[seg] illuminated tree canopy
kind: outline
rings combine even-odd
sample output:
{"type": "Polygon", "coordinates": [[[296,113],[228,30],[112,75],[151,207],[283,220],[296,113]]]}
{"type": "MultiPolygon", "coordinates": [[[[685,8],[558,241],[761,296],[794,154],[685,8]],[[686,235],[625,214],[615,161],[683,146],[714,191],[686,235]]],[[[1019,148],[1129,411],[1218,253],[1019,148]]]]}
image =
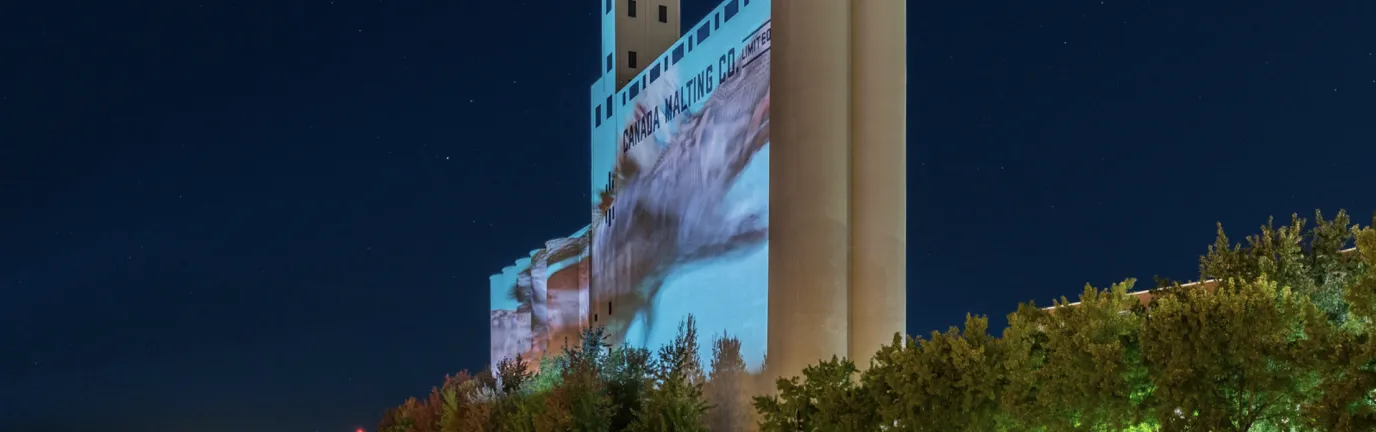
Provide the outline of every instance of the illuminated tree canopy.
{"type": "Polygon", "coordinates": [[[1265,225],[1239,245],[1231,242],[1220,225],[1214,243],[1200,259],[1200,283],[1184,284],[1161,280],[1150,292],[1133,292],[1133,279],[1104,288],[1086,286],[1075,304],[1063,297],[1046,309],[1029,302],[1017,306],[1000,335],[990,334],[986,317],[969,315],[962,326],[917,337],[898,335],[865,366],[842,358],[820,359],[797,376],[768,381],[769,369],[753,375],[745,370],[738,341],[725,334],[714,339],[711,375],[697,363],[697,335],[692,316],[681,324],[677,339],[656,352],[634,347],[608,347],[601,329],[592,329],[556,357],[535,360],[516,358],[498,363],[496,374],[457,374],[422,399],[412,398],[382,414],[379,432],[521,431],[962,431],[1105,432],[1110,431],[1355,432],[1376,430],[1376,248],[1376,229],[1354,225],[1344,211],[1327,221],[1317,212],[1312,227],[1296,215],[1286,226],[1265,225]]]}

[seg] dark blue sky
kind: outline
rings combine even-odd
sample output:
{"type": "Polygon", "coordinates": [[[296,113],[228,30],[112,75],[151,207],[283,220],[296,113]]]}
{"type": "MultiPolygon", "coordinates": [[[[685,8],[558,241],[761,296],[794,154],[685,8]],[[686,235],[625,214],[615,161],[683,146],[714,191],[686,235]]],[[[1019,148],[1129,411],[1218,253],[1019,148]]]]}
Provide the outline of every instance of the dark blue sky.
{"type": "MultiPolygon", "coordinates": [[[[0,11],[0,347],[0,429],[31,431],[341,431],[374,424],[381,410],[434,385],[447,372],[481,367],[486,359],[487,276],[545,241],[587,224],[587,92],[598,66],[597,1],[195,1],[25,2],[0,11]]],[[[910,9],[909,330],[922,333],[959,322],[966,311],[1001,316],[1021,301],[1076,294],[1086,281],[1100,286],[1127,277],[1191,278],[1219,220],[1240,237],[1273,215],[1347,208],[1364,224],[1376,208],[1376,25],[1376,2],[1070,0],[1052,3],[999,0],[988,2],[912,2],[910,9]]],[[[689,23],[718,3],[711,0],[682,0],[689,23]]]]}

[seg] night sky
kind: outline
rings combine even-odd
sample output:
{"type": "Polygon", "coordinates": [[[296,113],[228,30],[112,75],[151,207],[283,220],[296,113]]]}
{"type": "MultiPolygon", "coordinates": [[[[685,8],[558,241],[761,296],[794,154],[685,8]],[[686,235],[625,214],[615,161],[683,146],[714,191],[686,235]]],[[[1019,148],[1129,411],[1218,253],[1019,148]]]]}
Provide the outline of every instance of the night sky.
{"type": "MultiPolygon", "coordinates": [[[[488,276],[554,237],[567,235],[588,222],[588,90],[599,64],[597,0],[137,1],[125,2],[20,2],[0,9],[0,429],[10,431],[346,431],[374,425],[382,410],[439,383],[443,375],[486,363],[488,276]]],[[[912,1],[909,30],[909,331],[922,333],[962,321],[965,311],[995,315],[996,326],[1019,301],[1077,294],[1085,282],[1103,286],[1126,277],[1190,279],[1220,220],[1239,238],[1273,216],[1346,208],[1368,224],[1376,203],[1376,2],[1082,0],[1052,1],[912,1]]],[[[696,22],[717,0],[683,0],[685,22],[696,22]]]]}

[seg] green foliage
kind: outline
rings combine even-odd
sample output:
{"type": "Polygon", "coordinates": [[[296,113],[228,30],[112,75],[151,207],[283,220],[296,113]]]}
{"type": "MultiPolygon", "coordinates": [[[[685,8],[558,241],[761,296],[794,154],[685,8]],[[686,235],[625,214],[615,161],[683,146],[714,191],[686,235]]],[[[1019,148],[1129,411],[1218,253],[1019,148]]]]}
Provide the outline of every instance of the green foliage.
{"type": "MultiPolygon", "coordinates": [[[[1376,395],[1372,394],[1376,386],[1376,342],[1371,333],[1373,319],[1376,315],[1376,229],[1368,228],[1354,231],[1357,245],[1357,259],[1361,264],[1360,273],[1355,276],[1352,284],[1344,292],[1344,299],[1349,305],[1352,320],[1347,329],[1357,328],[1357,331],[1338,332],[1322,342],[1326,349],[1320,354],[1329,361],[1320,363],[1321,380],[1318,392],[1321,396],[1304,410],[1309,424],[1319,430],[1339,432],[1376,431],[1376,395]]],[[[1376,217],[1372,224],[1376,227],[1376,217]]]]}
{"type": "Polygon", "coordinates": [[[1150,400],[1151,391],[1138,340],[1142,309],[1138,300],[1128,294],[1135,281],[1129,280],[1102,291],[1086,285],[1077,306],[1068,307],[1065,297],[1054,303],[1054,313],[1026,305],[1010,316],[1003,340],[1009,356],[1005,365],[1010,385],[1002,400],[1011,422],[1025,429],[1038,429],[1047,431],[1122,430],[1145,421],[1144,405],[1150,400]]]}
{"type": "Polygon", "coordinates": [[[1289,225],[1276,228],[1271,220],[1260,228],[1260,234],[1248,236],[1246,245],[1231,244],[1220,223],[1215,242],[1201,259],[1200,272],[1201,280],[1229,280],[1254,281],[1264,275],[1279,285],[1307,297],[1335,324],[1342,325],[1347,321],[1348,306],[1343,297],[1345,291],[1364,270],[1364,265],[1356,255],[1340,253],[1353,243],[1357,230],[1346,211],[1339,211],[1334,220],[1324,220],[1321,212],[1315,211],[1316,226],[1305,231],[1306,220],[1293,214],[1289,225]]]}
{"type": "Polygon", "coordinates": [[[681,322],[675,339],[659,350],[651,387],[647,389],[643,409],[637,412],[636,418],[629,430],[681,432],[706,431],[705,414],[708,408],[702,393],[702,384],[705,378],[699,361],[695,318],[690,314],[685,321],[681,322]]]}
{"type": "Polygon", "coordinates": [[[867,371],[864,381],[872,390],[880,424],[892,424],[903,430],[920,431],[995,431],[1008,419],[1001,410],[1000,400],[1009,381],[1004,365],[1008,357],[1004,344],[987,333],[987,318],[967,316],[964,332],[954,326],[944,333],[933,332],[928,339],[896,340],[893,345],[883,347],[875,357],[873,366],[867,371]]]}
{"type": "Polygon", "coordinates": [[[545,393],[553,390],[561,384],[564,377],[564,371],[566,364],[566,353],[562,353],[558,355],[546,355],[541,358],[533,374],[530,375],[528,381],[523,386],[525,391],[529,393],[545,393]]]}
{"type": "Polygon", "coordinates": [[[1229,279],[1220,281],[1216,289],[1179,289],[1178,295],[1163,297],[1154,301],[1143,323],[1141,334],[1143,354],[1158,401],[1155,414],[1165,430],[1255,431],[1258,426],[1296,423],[1301,420],[1297,409],[1312,392],[1314,347],[1305,335],[1306,328],[1328,323],[1307,297],[1277,285],[1263,275],[1254,281],[1229,279]]]}
{"type": "Polygon", "coordinates": [[[851,360],[834,358],[816,365],[805,367],[801,381],[797,378],[778,380],[778,395],[755,397],[755,405],[761,414],[760,428],[764,432],[807,431],[853,432],[872,431],[879,427],[879,418],[867,389],[858,379],[858,370],[851,360]]]}
{"type": "Polygon", "coordinates": [[[535,418],[542,413],[543,395],[528,395],[526,386],[534,380],[535,375],[531,372],[527,361],[519,355],[513,359],[504,359],[497,364],[497,389],[491,421],[496,430],[516,432],[527,432],[535,430],[535,418]]]}
{"type": "Polygon", "coordinates": [[[484,430],[483,422],[487,420],[486,405],[482,404],[482,377],[474,377],[465,372],[461,372],[453,376],[446,376],[444,383],[439,390],[442,407],[440,411],[439,432],[455,432],[478,431],[484,430]]]}
{"type": "Polygon", "coordinates": [[[651,375],[655,367],[651,359],[651,353],[647,348],[623,346],[611,350],[603,375],[612,404],[611,429],[617,431],[628,430],[640,411],[645,410],[645,394],[652,384],[651,375]]]}
{"type": "Polygon", "coordinates": [[[639,347],[608,347],[603,329],[592,329],[557,355],[541,358],[537,369],[519,357],[498,362],[495,373],[450,376],[424,399],[411,398],[382,414],[379,432],[536,431],[741,431],[757,426],[764,431],[921,431],[1140,432],[1157,431],[1376,432],[1376,229],[1355,227],[1345,211],[1328,221],[1316,212],[1314,227],[1295,215],[1287,226],[1266,225],[1242,244],[1232,244],[1221,227],[1200,263],[1201,284],[1183,285],[1158,277],[1148,305],[1132,294],[1133,279],[1100,290],[1086,285],[1076,305],[1061,297],[1049,310],[1020,303],[1000,337],[989,334],[985,317],[967,316],[964,327],[913,339],[899,334],[876,354],[869,370],[861,371],[847,359],[834,357],[804,368],[802,375],[761,382],[773,375],[747,373],[739,340],[723,334],[713,340],[710,378],[698,362],[697,328],[692,316],[681,324],[676,339],[654,352],[639,347]],[[772,383],[773,395],[752,397],[759,394],[772,383]]]}
{"type": "Polygon", "coordinates": [[[562,357],[563,361],[559,368],[561,376],[560,385],[553,393],[553,400],[557,401],[559,416],[553,416],[563,421],[557,422],[555,429],[594,432],[609,431],[611,426],[611,416],[613,412],[613,403],[607,392],[607,387],[602,375],[606,362],[608,345],[602,329],[598,328],[584,332],[579,347],[566,347],[562,357]]]}
{"type": "Polygon", "coordinates": [[[1361,230],[1356,230],[1357,256],[1360,267],[1357,279],[1345,293],[1344,299],[1349,303],[1352,315],[1368,329],[1376,319],[1376,217],[1373,217],[1373,225],[1361,230]]]}

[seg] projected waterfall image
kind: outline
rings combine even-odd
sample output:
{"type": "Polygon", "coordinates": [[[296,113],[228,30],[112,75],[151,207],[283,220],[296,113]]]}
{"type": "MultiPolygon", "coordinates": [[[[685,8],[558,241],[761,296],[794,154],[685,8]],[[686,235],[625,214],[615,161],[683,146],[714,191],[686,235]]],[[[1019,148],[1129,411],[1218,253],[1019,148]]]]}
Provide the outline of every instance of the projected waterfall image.
{"type": "Polygon", "coordinates": [[[495,361],[520,355],[528,359],[537,359],[546,353],[557,352],[562,346],[563,341],[576,341],[587,318],[588,305],[587,238],[585,229],[571,236],[548,241],[545,248],[532,251],[529,258],[523,258],[490,278],[491,312],[491,359],[495,361]]]}
{"type": "MultiPolygon", "coordinates": [[[[710,347],[713,339],[724,334],[739,339],[748,370],[758,370],[765,360],[768,314],[768,257],[770,106],[770,2],[728,1],[709,14],[655,60],[636,66],[629,57],[622,64],[637,71],[633,80],[613,68],[615,56],[607,53],[605,73],[591,87],[591,220],[588,226],[571,235],[552,240],[490,277],[491,363],[518,356],[531,360],[558,353],[566,342],[575,342],[582,328],[602,327],[613,345],[626,344],[655,349],[674,339],[680,322],[691,314],[696,318],[700,347],[710,347]]],[[[703,366],[709,365],[710,349],[701,349],[703,366]]]]}
{"type": "Polygon", "coordinates": [[[700,346],[710,346],[710,338],[724,333],[739,339],[749,368],[758,369],[765,357],[768,304],[769,99],[770,39],[767,7],[751,11],[760,15],[753,26],[719,26],[712,35],[710,19],[698,29],[691,54],[670,66],[665,63],[662,74],[652,73],[631,83],[630,99],[622,113],[614,163],[605,185],[594,193],[597,218],[591,226],[591,276],[595,321],[607,329],[614,342],[656,348],[673,339],[679,322],[692,313],[698,322],[700,346]]]}

